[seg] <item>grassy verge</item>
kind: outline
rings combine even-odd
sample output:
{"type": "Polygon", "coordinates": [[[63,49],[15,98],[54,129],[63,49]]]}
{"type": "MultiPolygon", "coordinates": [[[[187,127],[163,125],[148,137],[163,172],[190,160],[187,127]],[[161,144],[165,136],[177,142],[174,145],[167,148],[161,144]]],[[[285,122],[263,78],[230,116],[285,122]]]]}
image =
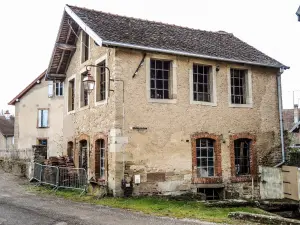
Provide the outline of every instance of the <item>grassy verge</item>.
{"type": "Polygon", "coordinates": [[[153,197],[118,198],[106,197],[98,200],[94,198],[96,197],[85,195],[80,197],[79,192],[67,190],[58,190],[57,192],[53,192],[51,189],[44,187],[35,187],[31,186],[27,189],[30,191],[41,194],[54,195],[67,199],[79,202],[83,202],[100,205],[103,205],[117,208],[128,209],[154,215],[161,216],[166,216],[180,218],[188,218],[202,220],[211,222],[222,223],[241,224],[241,221],[236,221],[232,220],[227,217],[229,212],[236,212],[234,211],[262,214],[266,214],[266,212],[257,208],[249,207],[228,208],[210,207],[206,207],[203,202],[189,201],[183,201],[169,200],[165,198],[153,197]]]}

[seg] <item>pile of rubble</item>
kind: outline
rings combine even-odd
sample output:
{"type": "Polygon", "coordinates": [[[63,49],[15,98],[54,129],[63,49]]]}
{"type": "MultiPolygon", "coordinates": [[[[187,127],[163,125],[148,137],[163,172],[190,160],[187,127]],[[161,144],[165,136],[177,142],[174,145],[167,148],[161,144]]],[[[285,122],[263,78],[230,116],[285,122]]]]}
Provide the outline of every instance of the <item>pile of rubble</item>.
{"type": "Polygon", "coordinates": [[[63,167],[75,168],[75,166],[72,158],[67,156],[62,156],[58,157],[49,157],[49,159],[45,160],[44,163],[46,165],[52,166],[63,167]]]}

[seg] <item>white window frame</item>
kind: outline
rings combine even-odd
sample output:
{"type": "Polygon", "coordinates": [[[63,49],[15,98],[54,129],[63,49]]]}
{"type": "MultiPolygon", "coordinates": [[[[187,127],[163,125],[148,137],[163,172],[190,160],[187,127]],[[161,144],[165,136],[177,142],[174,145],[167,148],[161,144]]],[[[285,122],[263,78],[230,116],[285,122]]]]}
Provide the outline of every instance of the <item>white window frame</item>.
{"type": "Polygon", "coordinates": [[[75,112],[76,108],[76,89],[77,91],[76,84],[76,74],[73,75],[68,78],[67,96],[66,94],[67,98],[67,114],[71,114],[75,112]],[[71,80],[73,80],[74,78],[74,109],[70,111],[69,110],[69,85],[71,80]]]}
{"type": "Polygon", "coordinates": [[[39,108],[38,111],[38,117],[37,124],[37,128],[49,128],[49,108],[39,108]],[[42,117],[44,117],[43,111],[47,111],[46,126],[43,126],[42,121],[42,117]],[[41,118],[40,115],[40,111],[41,113],[41,118]]]}
{"type": "Polygon", "coordinates": [[[145,68],[146,70],[146,91],[147,101],[150,103],[162,103],[173,104],[177,103],[177,61],[176,57],[171,57],[155,54],[148,54],[145,60],[146,64],[145,68]],[[172,99],[157,99],[151,98],[150,89],[151,89],[150,84],[151,84],[150,79],[150,73],[151,67],[150,63],[151,59],[158,60],[167,60],[171,62],[171,93],[172,99]]]}
{"type": "MultiPolygon", "coordinates": [[[[97,67],[94,67],[94,72],[95,82],[94,99],[95,106],[102,105],[104,105],[108,103],[108,96],[109,88],[108,86],[110,82],[109,81],[109,73],[106,68],[106,71],[105,69],[106,82],[105,86],[106,90],[105,99],[100,101],[97,101],[98,85],[97,85],[99,81],[98,78],[99,80],[97,73],[97,67]]],[[[94,65],[97,65],[102,62],[105,61],[105,66],[108,66],[108,59],[107,54],[106,54],[95,60],[94,65]]]]}
{"type": "Polygon", "coordinates": [[[86,63],[87,62],[91,59],[91,39],[89,35],[89,34],[82,30],[81,32],[80,39],[80,63],[81,65],[86,63]],[[85,61],[83,61],[83,36],[84,33],[86,33],[86,35],[87,35],[89,39],[88,54],[88,59],[85,61]]]}
{"type": "Polygon", "coordinates": [[[86,72],[87,72],[85,67],[82,69],[81,70],[79,76],[79,83],[80,81],[79,86],[79,109],[82,110],[87,109],[89,107],[90,101],[90,96],[89,92],[87,97],[88,99],[88,104],[86,105],[81,106],[82,97],[83,97],[81,92],[83,88],[82,78],[82,74],[86,72]]]}
{"type": "Polygon", "coordinates": [[[229,107],[238,108],[253,108],[253,104],[252,81],[252,71],[250,67],[246,66],[242,66],[228,65],[227,68],[228,87],[228,99],[229,107]],[[230,69],[237,69],[246,70],[246,104],[233,104],[231,101],[231,73],[230,69]]]}
{"type": "Polygon", "coordinates": [[[193,61],[190,65],[189,73],[189,77],[190,95],[190,104],[195,104],[211,106],[217,106],[217,93],[216,74],[216,65],[200,61],[193,61]],[[193,66],[194,64],[206,66],[210,66],[211,67],[210,80],[211,101],[210,102],[202,101],[195,101],[193,97],[193,66]]]}
{"type": "Polygon", "coordinates": [[[64,87],[64,82],[60,81],[56,81],[54,87],[55,92],[55,96],[59,97],[64,96],[64,90],[65,92],[64,87]],[[56,92],[57,88],[57,85],[58,83],[60,88],[62,85],[62,93],[59,93],[58,96],[56,92]]]}

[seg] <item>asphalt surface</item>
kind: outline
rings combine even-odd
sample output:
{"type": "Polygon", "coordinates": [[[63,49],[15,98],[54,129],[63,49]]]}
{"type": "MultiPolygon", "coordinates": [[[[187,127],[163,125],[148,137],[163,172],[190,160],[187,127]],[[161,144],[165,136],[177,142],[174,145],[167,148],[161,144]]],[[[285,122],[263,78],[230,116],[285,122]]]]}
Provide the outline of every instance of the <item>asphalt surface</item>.
{"type": "Polygon", "coordinates": [[[152,225],[207,225],[213,223],[209,223],[189,220],[181,220],[169,218],[151,216],[140,213],[137,213],[125,210],[74,202],[59,198],[48,196],[40,196],[26,191],[25,185],[28,181],[12,175],[0,171],[0,225],[97,225],[152,225]]]}

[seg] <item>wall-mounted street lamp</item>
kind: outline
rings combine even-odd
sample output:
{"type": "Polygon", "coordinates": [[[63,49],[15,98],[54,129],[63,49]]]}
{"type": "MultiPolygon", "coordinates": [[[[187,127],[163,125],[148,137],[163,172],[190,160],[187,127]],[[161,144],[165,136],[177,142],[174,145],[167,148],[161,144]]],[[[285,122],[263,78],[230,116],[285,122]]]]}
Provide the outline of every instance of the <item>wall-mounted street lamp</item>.
{"type": "MultiPolygon", "coordinates": [[[[93,76],[91,74],[91,69],[89,69],[89,67],[93,67],[104,68],[108,70],[109,76],[109,82],[110,80],[110,69],[108,67],[100,65],[94,65],[90,64],[92,65],[86,65],[87,75],[83,80],[83,83],[84,89],[88,91],[88,93],[90,93],[94,90],[95,84],[95,80],[93,76]]],[[[109,86],[110,88],[110,85],[109,86]]],[[[108,93],[109,95],[109,92],[108,93]]]]}

